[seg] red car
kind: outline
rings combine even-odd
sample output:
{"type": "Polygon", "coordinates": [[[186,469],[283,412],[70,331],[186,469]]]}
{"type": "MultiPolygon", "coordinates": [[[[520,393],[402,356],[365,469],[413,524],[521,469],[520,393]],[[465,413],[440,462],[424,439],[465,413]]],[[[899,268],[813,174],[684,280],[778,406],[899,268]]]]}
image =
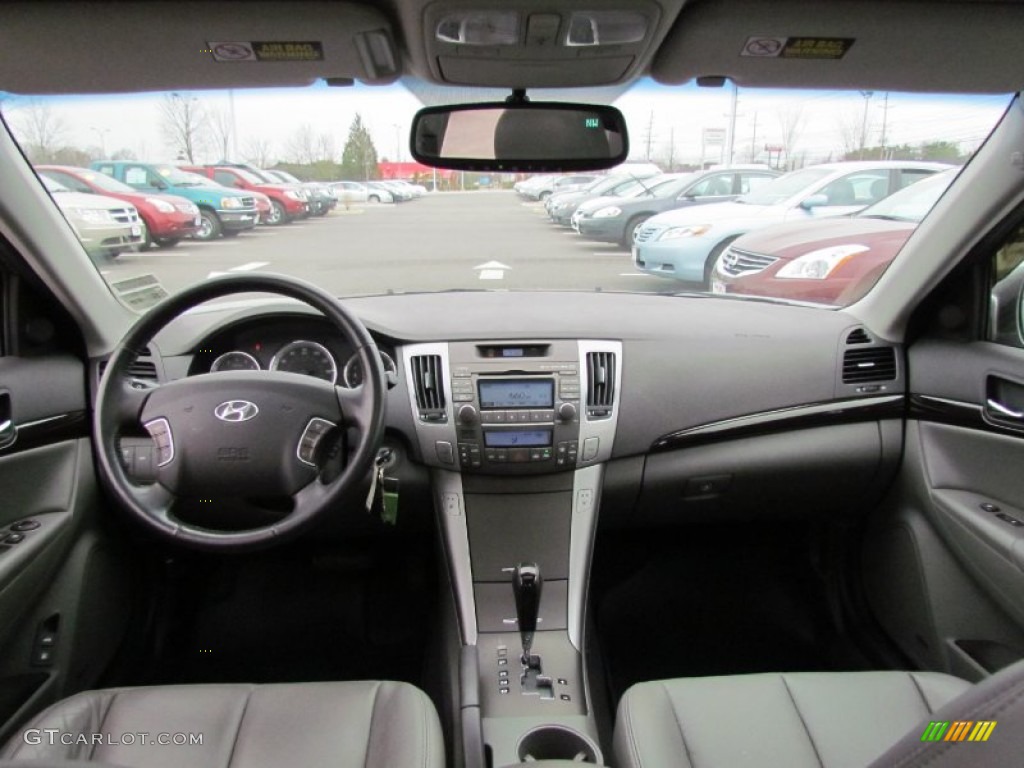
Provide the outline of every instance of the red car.
{"type": "Polygon", "coordinates": [[[723,252],[715,266],[711,283],[712,291],[716,293],[740,294],[844,306],[851,303],[872,286],[952,181],[959,168],[935,174],[906,187],[851,217],[781,224],[762,229],[738,238],[723,252]]]}
{"type": "Polygon", "coordinates": [[[278,225],[309,216],[310,210],[307,192],[298,185],[279,183],[269,183],[244,168],[221,166],[181,166],[182,170],[205,176],[226,187],[261,193],[270,198],[271,210],[266,217],[261,216],[261,222],[273,225],[278,225]]]}
{"type": "Polygon", "coordinates": [[[143,193],[105,174],[93,170],[67,166],[42,165],[35,167],[39,173],[62,184],[75,192],[104,195],[132,203],[137,209],[145,225],[142,249],[146,249],[152,244],[162,248],[172,247],[182,239],[189,237],[199,231],[201,223],[199,208],[187,199],[176,195],[143,193]]]}

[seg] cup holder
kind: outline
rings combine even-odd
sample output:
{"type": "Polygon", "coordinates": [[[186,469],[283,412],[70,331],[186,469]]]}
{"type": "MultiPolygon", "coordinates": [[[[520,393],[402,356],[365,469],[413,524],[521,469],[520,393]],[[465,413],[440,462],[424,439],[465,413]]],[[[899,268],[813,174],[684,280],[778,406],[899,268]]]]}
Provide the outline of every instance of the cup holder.
{"type": "Polygon", "coordinates": [[[601,761],[599,749],[590,739],[573,729],[556,725],[545,725],[533,729],[524,734],[519,741],[517,748],[517,754],[520,761],[524,763],[536,761],[553,760],[571,761],[594,765],[599,765],[601,761]]]}

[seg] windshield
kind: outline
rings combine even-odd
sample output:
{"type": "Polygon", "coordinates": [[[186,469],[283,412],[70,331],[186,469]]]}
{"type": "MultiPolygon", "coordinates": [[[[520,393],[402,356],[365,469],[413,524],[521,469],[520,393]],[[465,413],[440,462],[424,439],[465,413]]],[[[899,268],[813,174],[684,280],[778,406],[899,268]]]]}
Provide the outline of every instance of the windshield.
{"type": "Polygon", "coordinates": [[[918,223],[925,217],[955,178],[956,173],[951,171],[937,174],[911,185],[863,211],[859,216],[863,218],[873,218],[918,223]]]}
{"type": "Polygon", "coordinates": [[[195,186],[199,184],[199,179],[205,179],[205,177],[200,177],[196,174],[178,169],[170,166],[156,166],[153,171],[168,183],[173,185],[186,187],[191,186],[195,186]]]}
{"type": "Polygon", "coordinates": [[[745,204],[766,206],[779,204],[802,192],[809,186],[827,177],[832,171],[825,169],[806,169],[808,170],[797,171],[775,180],[757,189],[757,191],[740,197],[737,201],[745,204]]]}
{"type": "Polygon", "coordinates": [[[677,194],[690,184],[695,177],[694,173],[680,177],[673,177],[662,180],[655,179],[648,183],[649,189],[651,195],[658,198],[671,197],[677,194]]]}
{"type": "Polygon", "coordinates": [[[278,181],[278,180],[266,178],[253,172],[243,169],[236,168],[234,170],[240,177],[253,184],[259,184],[278,181]]]}
{"type": "Polygon", "coordinates": [[[45,187],[49,192],[53,193],[70,192],[71,190],[58,182],[47,176],[44,175],[40,177],[45,187]]]}
{"type": "MultiPolygon", "coordinates": [[[[743,295],[740,290],[713,270],[724,240],[745,232],[669,225],[673,217],[692,216],[735,193],[747,206],[768,206],[792,199],[848,162],[907,164],[906,171],[860,170],[847,205],[840,205],[842,182],[830,206],[790,210],[788,222],[850,215],[875,204],[865,215],[915,218],[929,206],[885,208],[885,198],[942,168],[910,169],[924,159],[960,167],[983,141],[1006,109],[1010,96],[876,94],[869,101],[858,92],[739,89],[737,110],[732,87],[710,90],[691,85],[667,87],[644,80],[628,88],[530,92],[531,99],[610,103],[622,110],[631,133],[631,154],[624,166],[599,172],[528,174],[439,170],[415,162],[409,152],[409,131],[416,109],[463,96],[408,78],[390,85],[332,88],[323,83],[299,87],[162,93],[56,96],[0,93],[0,112],[31,163],[86,169],[100,189],[175,197],[174,212],[139,206],[149,242],[99,254],[83,252],[110,285],[152,275],[171,293],[218,274],[254,271],[283,272],[311,281],[339,296],[466,290],[552,290],[743,295]],[[305,189],[275,189],[266,196],[219,185],[233,175],[260,184],[260,168],[274,171],[274,183],[355,182],[333,195],[309,195],[305,189]],[[581,216],[591,195],[650,200],[650,204],[621,210],[621,215],[581,216]],[[583,191],[567,209],[549,212],[544,202],[570,185],[583,191]],[[197,176],[182,168],[210,168],[197,176]],[[724,127],[736,125],[729,144],[724,127]]],[[[790,280],[759,293],[790,302],[790,280]]],[[[481,89],[478,98],[503,100],[508,93],[481,89]]],[[[758,227],[786,223],[766,215],[758,227]]]]}

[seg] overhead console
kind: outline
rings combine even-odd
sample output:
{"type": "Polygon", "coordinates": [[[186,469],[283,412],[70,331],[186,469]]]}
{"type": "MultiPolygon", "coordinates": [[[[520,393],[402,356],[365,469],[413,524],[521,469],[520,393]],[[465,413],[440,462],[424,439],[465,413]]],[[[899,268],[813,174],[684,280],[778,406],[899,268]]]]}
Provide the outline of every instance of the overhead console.
{"type": "Polygon", "coordinates": [[[512,341],[407,345],[403,350],[405,368],[409,373],[411,406],[415,416],[422,457],[428,465],[470,473],[497,475],[528,475],[567,471],[600,463],[610,458],[618,413],[618,397],[621,381],[621,342],[592,340],[512,341]]]}

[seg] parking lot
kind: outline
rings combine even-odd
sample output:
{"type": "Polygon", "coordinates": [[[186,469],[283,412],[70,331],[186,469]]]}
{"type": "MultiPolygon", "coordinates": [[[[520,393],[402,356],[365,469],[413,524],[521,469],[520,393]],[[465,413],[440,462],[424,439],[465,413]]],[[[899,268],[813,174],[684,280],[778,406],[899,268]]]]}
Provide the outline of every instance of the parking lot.
{"type": "Polygon", "coordinates": [[[384,293],[391,291],[431,291],[451,289],[559,289],[657,292],[685,289],[685,285],[634,272],[628,252],[618,246],[587,241],[570,230],[548,222],[541,203],[524,203],[513,191],[434,193],[417,200],[396,204],[353,205],[348,211],[340,206],[322,218],[313,218],[278,227],[261,226],[232,238],[206,242],[185,241],[172,249],[123,254],[100,268],[109,282],[153,272],[170,291],[219,274],[252,271],[282,272],[306,279],[339,296],[384,293]]]}

